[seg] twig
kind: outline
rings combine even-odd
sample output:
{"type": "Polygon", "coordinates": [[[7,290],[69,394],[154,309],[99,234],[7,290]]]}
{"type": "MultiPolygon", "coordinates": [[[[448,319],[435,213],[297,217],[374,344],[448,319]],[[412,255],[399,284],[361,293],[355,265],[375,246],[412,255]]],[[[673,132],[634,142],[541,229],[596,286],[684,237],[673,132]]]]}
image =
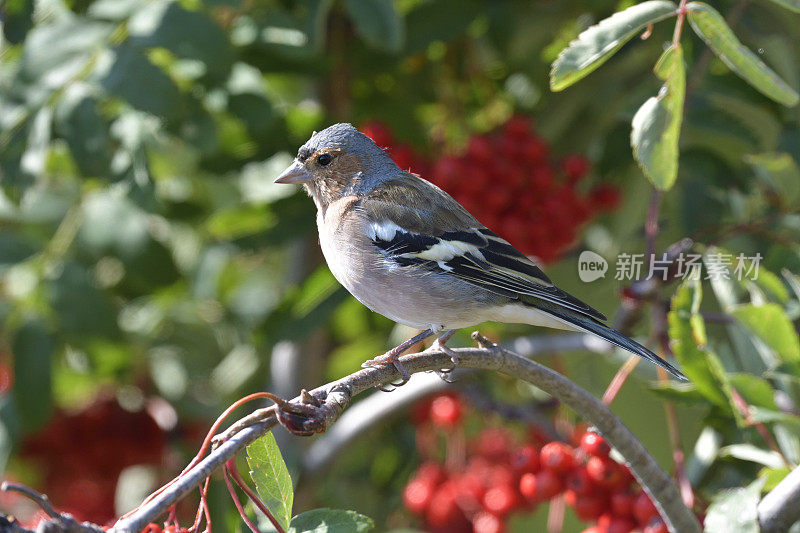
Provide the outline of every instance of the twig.
{"type": "MultiPolygon", "coordinates": [[[[671,530],[690,533],[700,532],[700,526],[691,511],[684,506],[675,483],[658,465],[644,446],[614,414],[587,392],[564,377],[541,365],[500,347],[487,345],[482,348],[456,348],[461,368],[493,370],[531,383],[567,404],[589,423],[597,427],[606,439],[622,454],[631,470],[656,504],[671,530]]],[[[185,474],[174,484],[143,506],[134,514],[118,522],[113,529],[116,533],[137,533],[150,521],[161,514],[172,504],[182,498],[214,470],[220,467],[240,450],[277,425],[275,417],[246,428],[232,436],[185,474]]],[[[323,402],[320,408],[321,416],[327,425],[332,424],[353,396],[400,377],[394,367],[383,366],[363,369],[337,381],[314,390],[312,394],[323,402]]],[[[450,356],[444,353],[433,350],[400,357],[409,373],[437,370],[450,365],[450,356]]],[[[300,402],[299,396],[292,402],[300,402]]]]}
{"type": "Polygon", "coordinates": [[[781,533],[785,532],[800,519],[800,506],[798,502],[800,498],[800,468],[794,468],[775,488],[764,496],[757,508],[759,521],[762,533],[781,533]]]}
{"type": "Polygon", "coordinates": [[[47,496],[36,491],[26,486],[20,484],[4,481],[0,486],[0,490],[7,492],[11,491],[20,493],[40,506],[41,509],[45,511],[46,514],[52,518],[58,518],[61,516],[52,506],[47,496]]]}

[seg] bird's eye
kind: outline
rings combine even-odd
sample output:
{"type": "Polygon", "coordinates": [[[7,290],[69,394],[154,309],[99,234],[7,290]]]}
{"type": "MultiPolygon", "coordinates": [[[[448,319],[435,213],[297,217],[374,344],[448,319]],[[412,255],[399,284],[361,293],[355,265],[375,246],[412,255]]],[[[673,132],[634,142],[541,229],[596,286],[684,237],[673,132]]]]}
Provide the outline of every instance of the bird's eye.
{"type": "Polygon", "coordinates": [[[327,153],[322,153],[324,154],[319,155],[317,159],[318,163],[322,166],[326,166],[331,163],[332,159],[331,155],[327,153]]]}

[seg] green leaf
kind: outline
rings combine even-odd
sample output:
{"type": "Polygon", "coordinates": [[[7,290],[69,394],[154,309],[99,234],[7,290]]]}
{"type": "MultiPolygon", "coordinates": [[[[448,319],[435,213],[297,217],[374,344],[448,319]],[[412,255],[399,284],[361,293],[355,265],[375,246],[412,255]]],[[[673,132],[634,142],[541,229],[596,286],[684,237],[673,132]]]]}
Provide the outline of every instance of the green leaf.
{"type": "Polygon", "coordinates": [[[259,496],[276,519],[284,529],[288,529],[292,515],[293,495],[292,481],[278,446],[271,431],[248,446],[247,447],[247,462],[250,468],[250,475],[256,485],[259,496]]]}
{"type": "Polygon", "coordinates": [[[758,479],[744,488],[737,488],[725,491],[709,506],[704,524],[704,533],[759,533],[757,505],[760,499],[761,490],[764,484],[765,479],[758,479]]]}
{"type": "Polygon", "coordinates": [[[634,157],[650,181],[660,190],[667,190],[671,188],[677,177],[679,150],[678,144],[682,120],[685,91],[685,70],[683,60],[682,48],[672,46],[666,50],[657,63],[655,71],[658,76],[665,81],[657,97],[651,97],[639,108],[632,121],[631,141],[634,157]]]}
{"type": "Polygon", "coordinates": [[[345,6],[359,36],[369,45],[377,49],[395,53],[400,51],[404,44],[405,32],[403,19],[396,13],[393,0],[345,0],[345,6]]]}
{"type": "Polygon", "coordinates": [[[12,44],[18,44],[23,41],[27,33],[33,26],[34,0],[6,0],[4,7],[2,29],[3,34],[6,40],[12,44]]]}
{"type": "Polygon", "coordinates": [[[789,10],[800,13],[800,0],[771,0],[775,3],[789,10]]]}
{"type": "Polygon", "coordinates": [[[146,5],[130,19],[128,26],[133,40],[140,46],[150,48],[158,47],[167,49],[177,57],[200,61],[205,68],[205,72],[221,80],[230,70],[233,59],[232,49],[222,28],[213,20],[201,12],[184,9],[179,2],[154,2],[146,5]]]}
{"type": "Polygon", "coordinates": [[[645,27],[675,14],[677,7],[673,2],[662,0],[650,0],[630,7],[617,13],[584,31],[559,54],[552,66],[550,76],[550,86],[552,91],[560,91],[572,85],[599,67],[637,33],[641,32],[645,27]]]}
{"type": "Polygon", "coordinates": [[[768,67],[750,50],[739,41],[724,19],[714,8],[702,2],[690,2],[687,6],[689,20],[696,33],[703,39],[716,55],[736,73],[760,92],[766,96],[786,106],[795,106],[800,100],[800,95],[777,75],[773,70],[768,67]]]}
{"type": "Polygon", "coordinates": [[[730,457],[741,460],[757,463],[764,466],[772,468],[779,468],[785,465],[784,460],[778,452],[763,449],[751,444],[734,444],[722,448],[719,455],[722,457],[730,457]]]}
{"type": "Polygon", "coordinates": [[[775,351],[778,357],[785,362],[791,362],[800,361],[800,339],[784,309],[780,305],[773,303],[766,303],[758,306],[749,304],[736,307],[733,311],[734,316],[754,335],[760,339],[768,346],[775,351]]]}
{"type": "Polygon", "coordinates": [[[672,300],[671,309],[668,315],[669,335],[674,353],[684,372],[700,393],[718,406],[729,411],[738,419],[738,411],[734,406],[726,373],[722,364],[714,353],[710,352],[702,343],[705,338],[704,326],[699,330],[702,319],[699,314],[699,306],[702,296],[702,290],[699,281],[690,279],[681,284],[672,300]]]}
{"type": "Polygon", "coordinates": [[[98,102],[90,93],[87,86],[71,86],[59,101],[56,111],[56,125],[59,136],[65,139],[69,147],[74,162],[83,175],[89,177],[107,177],[110,173],[109,167],[112,155],[112,151],[108,126],[101,116],[98,107],[98,102]]]}
{"type": "Polygon", "coordinates": [[[14,335],[12,345],[15,381],[13,389],[13,394],[20,423],[23,431],[34,431],[49,419],[53,409],[52,394],[52,361],[55,348],[55,341],[42,323],[32,319],[22,326],[14,335]]]}
{"type": "Polygon", "coordinates": [[[775,488],[792,470],[792,468],[788,466],[782,466],[778,468],[764,468],[759,473],[759,478],[765,479],[765,484],[763,488],[764,492],[768,492],[775,488]]]}
{"type": "Polygon", "coordinates": [[[776,194],[780,202],[789,207],[800,205],[800,169],[792,156],[784,152],[779,153],[768,153],[753,155],[746,155],[744,159],[752,168],[759,180],[776,194]]]}
{"type": "Polygon", "coordinates": [[[774,390],[770,383],[760,377],[747,373],[742,372],[729,374],[729,379],[732,385],[739,393],[748,404],[768,409],[779,410],[774,399],[774,390]]]}
{"type": "Polygon", "coordinates": [[[321,508],[301,513],[292,519],[288,533],[357,533],[369,531],[374,529],[374,523],[372,519],[366,516],[350,510],[334,510],[326,508],[321,508]]]}
{"type": "Polygon", "coordinates": [[[134,108],[168,118],[174,117],[180,109],[180,96],[178,88],[169,76],[147,58],[143,50],[129,40],[114,48],[114,59],[107,71],[102,73],[100,82],[106,91],[126,101],[134,108]]]}

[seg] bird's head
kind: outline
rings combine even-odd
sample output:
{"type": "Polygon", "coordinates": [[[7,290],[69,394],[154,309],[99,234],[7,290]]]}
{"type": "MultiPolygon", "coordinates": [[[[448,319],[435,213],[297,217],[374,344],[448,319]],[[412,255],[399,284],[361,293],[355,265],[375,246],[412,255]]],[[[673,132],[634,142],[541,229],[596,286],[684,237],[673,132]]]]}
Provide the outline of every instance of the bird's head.
{"type": "Polygon", "coordinates": [[[319,206],[325,206],[342,195],[368,191],[379,184],[381,180],[396,176],[399,170],[389,156],[368,137],[349,124],[339,123],[313,135],[299,150],[292,164],[276,178],[275,183],[297,183],[303,185],[319,206]]]}

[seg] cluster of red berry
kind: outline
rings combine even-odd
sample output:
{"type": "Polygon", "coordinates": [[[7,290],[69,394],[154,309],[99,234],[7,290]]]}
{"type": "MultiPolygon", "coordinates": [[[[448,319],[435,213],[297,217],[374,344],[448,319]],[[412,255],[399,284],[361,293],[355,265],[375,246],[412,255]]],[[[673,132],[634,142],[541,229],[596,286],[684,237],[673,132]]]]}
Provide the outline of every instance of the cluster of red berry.
{"type": "MultiPolygon", "coordinates": [[[[483,429],[470,443],[468,457],[463,464],[446,466],[433,459],[422,463],[405,487],[402,497],[407,510],[422,518],[428,531],[444,533],[457,532],[500,533],[505,530],[507,520],[514,513],[531,512],[540,504],[561,497],[580,519],[593,524],[583,533],[627,533],[638,529],[646,533],[666,533],[667,528],[648,495],[638,488],[628,469],[610,457],[611,448],[601,436],[577,426],[571,437],[572,444],[547,440],[538,429],[531,430],[529,438],[523,443],[508,430],[500,428],[483,429]]],[[[449,435],[460,423],[464,409],[460,399],[452,394],[443,394],[420,403],[411,417],[414,423],[432,427],[449,435]]]]}
{"type": "Polygon", "coordinates": [[[80,520],[86,520],[101,524],[115,518],[114,500],[115,490],[119,475],[125,467],[141,464],[161,464],[166,442],[163,431],[146,411],[131,412],[122,408],[116,400],[110,397],[100,399],[78,413],[57,413],[45,428],[24,440],[21,456],[38,466],[43,473],[42,490],[59,509],[70,513],[80,520]]]}
{"type": "Polygon", "coordinates": [[[431,162],[407,145],[395,141],[389,129],[381,123],[372,122],[362,126],[362,131],[388,152],[400,168],[421,174],[449,193],[484,224],[505,238],[523,252],[537,257],[544,262],[554,262],[575,240],[581,227],[602,212],[615,209],[620,201],[619,191],[610,185],[598,185],[587,192],[582,192],[581,182],[589,174],[590,164],[583,155],[568,155],[556,163],[550,156],[548,142],[535,134],[530,119],[515,115],[500,130],[491,134],[472,136],[463,154],[445,156],[431,162]]]}

